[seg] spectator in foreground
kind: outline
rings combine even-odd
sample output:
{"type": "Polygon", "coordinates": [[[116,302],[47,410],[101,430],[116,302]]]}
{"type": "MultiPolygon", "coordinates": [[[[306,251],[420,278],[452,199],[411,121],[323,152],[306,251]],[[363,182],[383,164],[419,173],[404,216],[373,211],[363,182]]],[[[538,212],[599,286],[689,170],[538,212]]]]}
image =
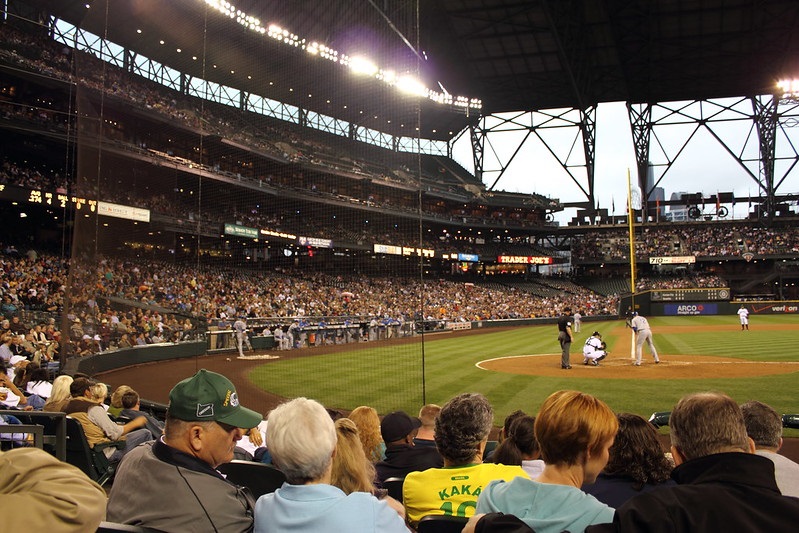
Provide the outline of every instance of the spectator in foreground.
{"type": "Polygon", "coordinates": [[[477,496],[490,481],[498,479],[510,480],[517,477],[529,478],[520,466],[509,466],[487,463],[483,464],[482,459],[488,436],[493,424],[493,408],[483,395],[475,393],[464,393],[453,398],[443,406],[436,423],[435,436],[437,447],[444,460],[444,468],[433,468],[420,472],[412,472],[407,475],[403,484],[403,497],[408,519],[414,524],[427,515],[440,515],[471,516],[474,512],[477,496]],[[457,477],[457,484],[453,484],[453,477],[457,477]],[[469,490],[459,490],[464,486],[468,486],[469,490]]]}
{"type": "Polygon", "coordinates": [[[748,401],[741,406],[747,433],[755,444],[756,454],[770,459],[774,464],[776,482],[782,494],[788,496],[799,497],[799,464],[777,453],[783,444],[782,433],[782,420],[779,414],[770,406],[758,401],[748,401]]]}
{"type": "Polygon", "coordinates": [[[227,481],[215,468],[232,460],[234,448],[246,429],[257,426],[262,420],[261,414],[241,406],[235,387],[227,378],[219,374],[202,369],[197,374],[178,383],[170,392],[164,436],[160,439],[144,444],[128,454],[119,466],[108,500],[108,519],[115,522],[138,525],[164,531],[225,532],[246,532],[252,530],[254,501],[249,492],[227,481]]]}
{"type": "Polygon", "coordinates": [[[617,415],[619,423],[619,429],[613,445],[610,449],[610,460],[594,483],[585,483],[581,489],[611,507],[617,508],[633,496],[658,488],[674,486],[675,482],[670,477],[673,466],[664,453],[655,427],[637,414],[621,413],[617,415]]]}
{"type": "Polygon", "coordinates": [[[420,419],[412,418],[404,411],[396,411],[385,416],[381,422],[381,436],[386,445],[385,460],[378,462],[376,466],[377,476],[379,484],[391,477],[399,477],[404,478],[409,472],[425,470],[429,468],[439,468],[443,466],[443,460],[438,452],[433,448],[425,446],[417,447],[414,443],[414,438],[421,423],[420,419]]]}
{"type": "Polygon", "coordinates": [[[348,495],[338,488],[330,484],[333,460],[337,439],[334,424],[324,407],[317,402],[304,398],[298,398],[278,406],[268,416],[267,439],[274,464],[287,476],[287,482],[275,492],[259,497],[255,510],[255,533],[307,532],[314,533],[321,531],[340,532],[352,531],[381,533],[408,532],[404,522],[397,512],[386,503],[365,492],[353,492],[348,495]]]}
{"type": "Polygon", "coordinates": [[[508,430],[506,438],[499,444],[491,458],[492,462],[507,465],[520,465],[532,479],[537,479],[543,472],[545,465],[544,461],[540,459],[540,449],[536,440],[534,430],[535,417],[523,415],[513,419],[508,430]]]}
{"type": "Polygon", "coordinates": [[[354,422],[358,429],[359,435],[367,458],[374,464],[384,458],[385,446],[380,433],[380,420],[377,412],[374,408],[367,406],[359,406],[352,410],[348,418],[354,422]]]}
{"type": "Polygon", "coordinates": [[[421,425],[414,440],[415,446],[425,446],[435,448],[435,442],[434,438],[435,432],[435,422],[442,407],[435,404],[426,404],[419,410],[419,417],[421,425]]]}
{"type": "Polygon", "coordinates": [[[589,525],[611,522],[614,510],[580,489],[583,483],[593,482],[608,462],[609,452],[618,428],[618,422],[613,412],[605,403],[590,395],[576,391],[557,391],[545,400],[535,421],[535,435],[546,465],[542,474],[534,481],[527,478],[516,478],[507,482],[500,480],[490,482],[481,493],[477,503],[476,513],[502,513],[514,515],[538,533],[560,533],[564,531],[582,531],[589,525]]]}
{"type": "Polygon", "coordinates": [[[754,454],[754,445],[747,435],[741,410],[731,398],[721,393],[706,392],[687,395],[677,403],[670,415],[671,450],[676,466],[672,474],[678,485],[671,488],[651,491],[634,497],[617,509],[613,523],[589,528],[586,533],[621,531],[654,532],[734,531],[759,532],[794,532],[799,521],[799,499],[781,495],[777,486],[771,461],[754,454]]]}
{"type": "Polygon", "coordinates": [[[339,488],[346,494],[354,492],[369,492],[379,499],[384,499],[403,519],[405,515],[404,507],[401,503],[388,496],[387,490],[376,487],[375,482],[376,477],[375,466],[366,459],[358,434],[358,430],[354,423],[348,418],[340,418],[334,422],[337,436],[336,453],[333,460],[331,479],[331,484],[339,488]]]}
{"type": "Polygon", "coordinates": [[[19,448],[0,453],[0,500],[5,511],[2,518],[4,531],[49,531],[82,533],[96,530],[101,521],[105,519],[105,491],[76,467],[60,461],[49,454],[36,448],[19,448]]]}
{"type": "MultiPolygon", "coordinates": [[[[506,416],[497,438],[497,447],[506,439],[509,433],[511,424],[518,418],[525,415],[524,411],[517,409],[506,416]]],[[[485,462],[495,462],[493,459],[493,455],[497,449],[496,447],[485,454],[485,462]]]]}

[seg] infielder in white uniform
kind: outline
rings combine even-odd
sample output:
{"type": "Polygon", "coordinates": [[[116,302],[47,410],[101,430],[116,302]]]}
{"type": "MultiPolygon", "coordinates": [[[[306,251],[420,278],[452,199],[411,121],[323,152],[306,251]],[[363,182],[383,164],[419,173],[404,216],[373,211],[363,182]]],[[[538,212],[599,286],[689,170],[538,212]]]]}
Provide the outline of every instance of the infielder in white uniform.
{"type": "Polygon", "coordinates": [[[630,324],[633,330],[636,334],[636,359],[633,364],[636,366],[641,366],[643,344],[646,342],[654,358],[656,364],[660,362],[658,355],[653,342],[652,333],[647,319],[636,312],[634,312],[633,317],[630,324]]]}
{"type": "Polygon", "coordinates": [[[740,318],[741,330],[749,330],[749,323],[748,318],[749,312],[747,308],[742,304],[737,312],[740,318]]]}
{"type": "Polygon", "coordinates": [[[600,361],[607,357],[608,353],[605,349],[605,344],[601,338],[601,334],[596,330],[585,342],[583,350],[584,358],[584,365],[592,364],[594,366],[599,366],[599,361],[600,361]]]}

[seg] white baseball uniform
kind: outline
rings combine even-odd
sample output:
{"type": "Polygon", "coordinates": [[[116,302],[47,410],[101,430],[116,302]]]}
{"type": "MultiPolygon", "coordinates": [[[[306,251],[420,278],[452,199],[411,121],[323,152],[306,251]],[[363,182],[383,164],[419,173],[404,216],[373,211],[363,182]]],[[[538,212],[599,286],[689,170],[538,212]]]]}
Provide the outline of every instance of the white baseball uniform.
{"type": "Polygon", "coordinates": [[[741,325],[744,326],[748,325],[748,319],[749,311],[745,307],[741,307],[737,312],[739,316],[741,325]]]}
{"type": "Polygon", "coordinates": [[[595,336],[590,336],[585,342],[583,350],[584,359],[595,361],[603,359],[607,354],[607,352],[601,348],[602,342],[600,338],[595,336]]]}
{"type": "Polygon", "coordinates": [[[640,315],[635,315],[631,321],[631,326],[636,333],[636,358],[635,365],[640,366],[642,358],[642,352],[643,344],[647,343],[656,363],[659,363],[659,358],[653,342],[652,333],[647,319],[640,315]]]}

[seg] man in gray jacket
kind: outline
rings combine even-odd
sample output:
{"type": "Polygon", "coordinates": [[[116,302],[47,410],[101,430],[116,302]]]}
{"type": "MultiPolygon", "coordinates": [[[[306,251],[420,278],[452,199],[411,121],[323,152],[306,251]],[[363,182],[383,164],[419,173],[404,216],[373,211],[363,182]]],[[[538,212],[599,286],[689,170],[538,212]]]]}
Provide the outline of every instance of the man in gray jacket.
{"type": "Polygon", "coordinates": [[[171,392],[163,438],[143,445],[128,453],[120,465],[108,500],[107,517],[110,521],[153,528],[165,531],[252,532],[254,502],[250,492],[227,481],[215,468],[233,459],[233,449],[246,431],[262,422],[262,415],[240,405],[235,388],[225,376],[202,369],[194,376],[178,383],[171,392]]]}
{"type": "Polygon", "coordinates": [[[788,496],[799,497],[799,464],[782,455],[777,453],[782,446],[783,442],[782,435],[783,431],[782,418],[772,407],[764,403],[752,400],[741,405],[748,436],[753,440],[756,449],[755,453],[771,460],[774,464],[775,475],[777,484],[782,494],[788,496]]]}

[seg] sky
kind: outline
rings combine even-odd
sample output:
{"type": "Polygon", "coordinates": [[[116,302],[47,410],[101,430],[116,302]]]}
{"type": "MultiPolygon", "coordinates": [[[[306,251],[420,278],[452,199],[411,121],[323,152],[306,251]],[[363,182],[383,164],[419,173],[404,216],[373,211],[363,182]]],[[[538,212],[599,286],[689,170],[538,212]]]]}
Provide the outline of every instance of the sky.
{"type": "MultiPolygon", "coordinates": [[[[659,166],[670,160],[675,161],[658,185],[665,189],[666,200],[675,192],[702,192],[706,198],[719,192],[732,192],[739,197],[758,196],[758,184],[713,136],[703,127],[696,129],[696,124],[674,124],[656,126],[650,149],[650,162],[659,166]],[[680,154],[680,147],[695,130],[694,135],[680,154]]],[[[615,204],[615,213],[622,215],[626,205],[628,168],[634,189],[637,182],[635,157],[626,105],[622,102],[600,104],[597,110],[596,143],[595,196],[600,208],[611,209],[615,204]]],[[[495,190],[525,193],[537,193],[567,201],[585,201],[585,195],[538,139],[531,136],[496,185],[495,190]]],[[[681,114],[724,117],[732,121],[715,124],[712,130],[729,145],[731,150],[753,161],[747,165],[758,176],[757,137],[750,120],[743,120],[752,110],[751,102],[744,100],[729,99],[721,101],[732,108],[726,112],[711,104],[694,104],[683,108],[681,114]]],[[[491,149],[484,149],[484,182],[489,188],[499,174],[489,170],[499,168],[498,161],[509,159],[525,132],[501,132],[491,143],[491,149]]],[[[543,133],[554,150],[565,159],[571,148],[570,164],[584,164],[581,139],[574,144],[575,128],[543,133]]],[[[799,147],[799,126],[778,132],[777,155],[796,157],[794,146],[799,147]]],[[[473,169],[469,138],[461,138],[455,144],[452,156],[466,168],[473,169]]],[[[799,168],[793,168],[777,192],[784,194],[799,192],[799,168]]],[[[749,204],[739,203],[727,206],[731,213],[727,218],[746,218],[749,204]]],[[[574,208],[555,215],[556,220],[564,224],[576,213],[574,208]]],[[[584,188],[588,190],[585,169],[575,167],[573,171],[584,188]]],[[[778,174],[784,175],[787,170],[787,162],[778,163],[778,174]]],[[[664,166],[656,170],[656,176],[662,175],[664,166]]],[[[715,210],[715,205],[706,205],[706,211],[715,210]]]]}

